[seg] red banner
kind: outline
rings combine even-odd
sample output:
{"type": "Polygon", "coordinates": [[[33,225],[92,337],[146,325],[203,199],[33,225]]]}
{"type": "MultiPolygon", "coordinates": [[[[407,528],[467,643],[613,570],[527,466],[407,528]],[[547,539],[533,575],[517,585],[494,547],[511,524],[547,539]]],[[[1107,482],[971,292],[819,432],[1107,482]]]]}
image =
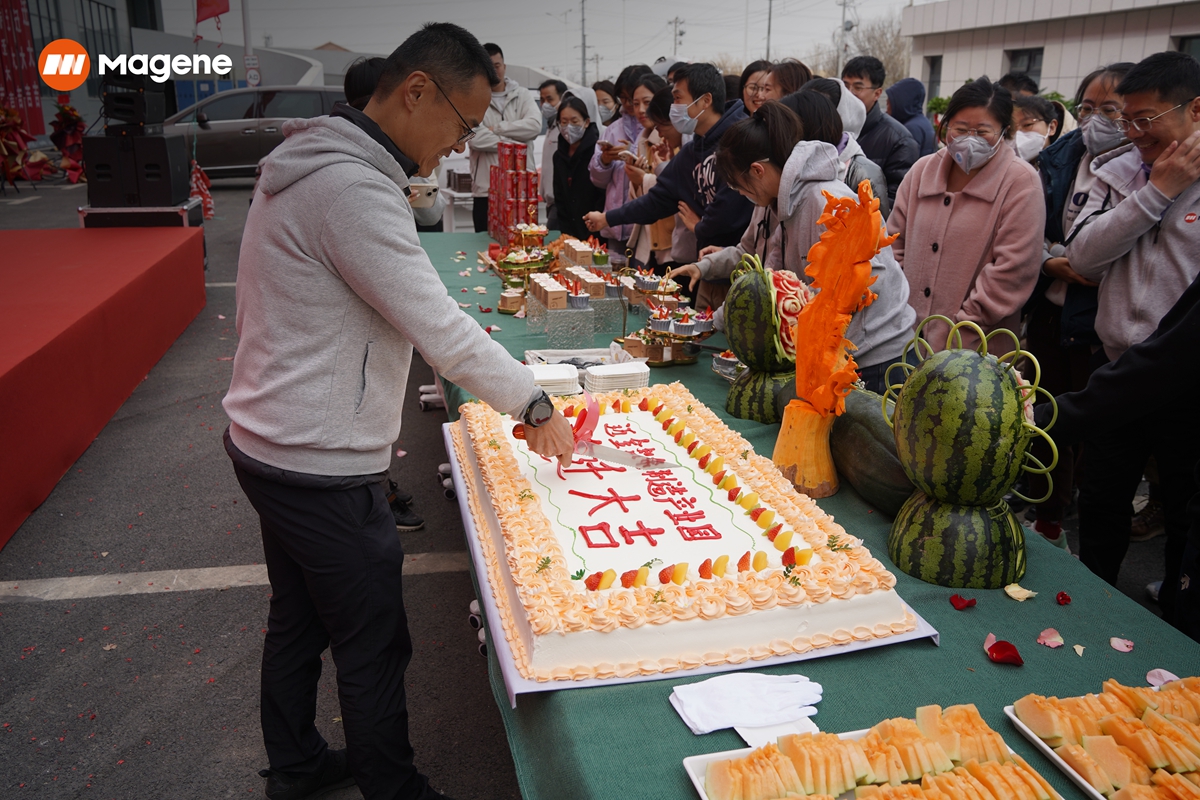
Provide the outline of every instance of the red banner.
{"type": "Polygon", "coordinates": [[[37,72],[37,54],[33,52],[33,42],[26,0],[0,0],[0,106],[14,109],[22,118],[24,129],[35,136],[46,132],[40,96],[40,82],[37,72]]]}
{"type": "Polygon", "coordinates": [[[229,0],[197,0],[197,21],[198,23],[211,18],[218,17],[223,14],[229,13],[230,9],[230,5],[229,0]]]}

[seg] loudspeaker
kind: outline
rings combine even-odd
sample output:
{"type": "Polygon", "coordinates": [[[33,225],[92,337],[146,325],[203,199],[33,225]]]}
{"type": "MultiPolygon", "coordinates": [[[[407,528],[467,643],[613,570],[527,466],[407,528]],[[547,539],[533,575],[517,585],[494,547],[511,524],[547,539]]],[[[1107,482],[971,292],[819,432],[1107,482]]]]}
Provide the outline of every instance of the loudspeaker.
{"type": "Polygon", "coordinates": [[[161,207],[177,205],[186,201],[189,193],[188,162],[183,135],[143,136],[124,137],[84,136],[84,161],[88,184],[88,203],[93,208],[118,207],[161,207]]]}
{"type": "Polygon", "coordinates": [[[189,195],[189,163],[183,134],[176,134],[167,136],[146,136],[133,138],[140,206],[173,206],[185,202],[189,195]]]}
{"type": "Polygon", "coordinates": [[[115,121],[147,125],[160,124],[166,119],[166,99],[164,93],[155,91],[104,91],[102,101],[102,116],[115,121]]]}

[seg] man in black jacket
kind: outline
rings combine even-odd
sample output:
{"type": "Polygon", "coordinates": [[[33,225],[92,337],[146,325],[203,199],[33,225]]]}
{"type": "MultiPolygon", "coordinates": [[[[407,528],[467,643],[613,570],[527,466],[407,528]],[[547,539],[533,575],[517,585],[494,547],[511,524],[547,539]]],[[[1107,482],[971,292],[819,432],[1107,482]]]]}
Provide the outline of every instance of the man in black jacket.
{"type": "Polygon", "coordinates": [[[867,156],[883,170],[887,183],[889,200],[894,204],[896,193],[902,180],[919,156],[919,145],[905,125],[886,113],[878,101],[882,95],[886,74],[883,64],[876,58],[869,56],[859,56],[850,60],[843,69],[841,77],[846,88],[862,101],[867,110],[867,117],[858,139],[859,144],[867,156]]]}
{"type": "MultiPolygon", "coordinates": [[[[1200,278],[1195,280],[1161,321],[1154,333],[1093,373],[1084,391],[1062,395],[1057,398],[1058,417],[1050,433],[1059,446],[1097,437],[1145,436],[1170,439],[1180,453],[1189,453],[1196,466],[1187,511],[1189,525],[1185,547],[1177,576],[1168,575],[1166,579],[1178,581],[1174,602],[1164,613],[1166,620],[1195,640],[1200,641],[1200,461],[1200,433],[1195,421],[1195,394],[1200,384],[1200,288],[1200,278]]],[[[1035,409],[1035,422],[1043,428],[1051,422],[1053,410],[1048,402],[1035,409]]]]}

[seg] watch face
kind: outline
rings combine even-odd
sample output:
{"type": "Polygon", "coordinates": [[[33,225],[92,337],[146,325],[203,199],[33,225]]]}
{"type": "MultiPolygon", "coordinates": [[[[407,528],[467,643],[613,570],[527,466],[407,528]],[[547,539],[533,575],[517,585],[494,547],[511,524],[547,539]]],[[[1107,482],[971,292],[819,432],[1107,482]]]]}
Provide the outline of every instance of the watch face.
{"type": "Polygon", "coordinates": [[[539,426],[547,423],[553,414],[554,406],[547,400],[541,400],[534,405],[530,411],[530,421],[535,425],[539,426]]]}

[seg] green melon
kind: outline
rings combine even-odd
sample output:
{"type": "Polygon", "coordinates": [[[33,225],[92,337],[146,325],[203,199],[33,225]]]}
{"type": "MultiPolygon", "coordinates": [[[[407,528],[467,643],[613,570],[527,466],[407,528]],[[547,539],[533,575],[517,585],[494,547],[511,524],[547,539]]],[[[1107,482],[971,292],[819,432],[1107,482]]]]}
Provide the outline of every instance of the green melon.
{"type": "Polygon", "coordinates": [[[884,416],[881,396],[872,392],[855,389],[845,397],[845,412],[836,418],[830,433],[830,448],[838,473],[870,504],[889,517],[894,517],[913,493],[915,487],[898,460],[894,435],[884,416]]]}
{"type": "Polygon", "coordinates": [[[942,586],[960,588],[997,589],[1019,580],[1025,575],[1026,565],[1024,531],[1007,504],[1001,501],[989,507],[943,503],[918,491],[902,507],[894,520],[888,539],[888,554],[897,568],[913,577],[942,586]]]}
{"type": "Polygon", "coordinates": [[[897,401],[893,425],[898,458],[908,476],[921,492],[944,502],[988,506],[1001,500],[1018,479],[1032,428],[1027,426],[1016,371],[992,356],[965,349],[945,350],[926,359],[907,379],[897,401]]]}

